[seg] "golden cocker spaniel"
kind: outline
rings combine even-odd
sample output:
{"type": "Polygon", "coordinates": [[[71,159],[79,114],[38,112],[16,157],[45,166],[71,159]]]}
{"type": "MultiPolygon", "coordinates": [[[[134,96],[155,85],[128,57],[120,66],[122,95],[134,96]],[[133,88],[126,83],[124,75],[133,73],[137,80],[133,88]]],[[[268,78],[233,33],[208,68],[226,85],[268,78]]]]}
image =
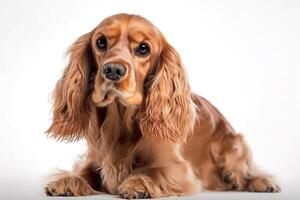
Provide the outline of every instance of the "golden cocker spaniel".
{"type": "Polygon", "coordinates": [[[60,172],[45,188],[46,194],[52,196],[76,196],[98,194],[102,192],[117,194],[124,198],[151,198],[175,195],[184,195],[194,193],[202,189],[223,191],[228,190],[262,192],[277,192],[281,190],[271,177],[260,172],[255,166],[252,160],[250,151],[242,136],[235,131],[219,111],[205,99],[191,92],[179,55],[176,51],[167,41],[159,30],[147,20],[137,15],[119,14],[107,18],[90,32],[78,38],[73,44],[68,51],[70,59],[62,77],[57,83],[54,94],[53,122],[47,132],[51,136],[57,139],[71,141],[85,139],[88,145],[88,149],[84,158],[77,163],[72,172],[60,172]]]}

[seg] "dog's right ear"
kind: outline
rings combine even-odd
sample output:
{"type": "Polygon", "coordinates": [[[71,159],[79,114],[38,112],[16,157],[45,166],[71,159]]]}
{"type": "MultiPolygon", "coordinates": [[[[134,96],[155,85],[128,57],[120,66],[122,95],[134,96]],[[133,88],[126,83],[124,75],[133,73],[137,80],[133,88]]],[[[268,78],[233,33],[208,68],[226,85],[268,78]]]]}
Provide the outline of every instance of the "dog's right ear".
{"type": "Polygon", "coordinates": [[[90,32],[78,38],[71,46],[68,51],[69,59],[69,63],[64,71],[62,78],[57,82],[54,92],[53,120],[50,128],[45,132],[49,135],[57,139],[70,141],[82,138],[87,133],[91,119],[92,109],[91,102],[88,98],[88,86],[92,67],[93,67],[90,43],[92,32],[90,32]]]}

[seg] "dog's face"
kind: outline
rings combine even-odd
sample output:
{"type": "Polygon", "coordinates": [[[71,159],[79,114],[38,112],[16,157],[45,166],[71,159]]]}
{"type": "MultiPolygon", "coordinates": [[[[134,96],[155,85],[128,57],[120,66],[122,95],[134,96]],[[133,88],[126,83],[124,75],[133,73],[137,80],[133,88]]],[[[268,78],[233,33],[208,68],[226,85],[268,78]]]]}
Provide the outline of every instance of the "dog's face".
{"type": "Polygon", "coordinates": [[[96,73],[94,79],[95,84],[92,94],[92,101],[99,106],[105,106],[112,102],[117,98],[119,98],[120,102],[127,106],[134,105],[139,105],[143,100],[144,83],[150,69],[156,65],[158,60],[161,48],[161,39],[159,31],[148,21],[138,16],[116,15],[105,20],[94,30],[91,39],[91,46],[93,57],[95,63],[96,73]]]}

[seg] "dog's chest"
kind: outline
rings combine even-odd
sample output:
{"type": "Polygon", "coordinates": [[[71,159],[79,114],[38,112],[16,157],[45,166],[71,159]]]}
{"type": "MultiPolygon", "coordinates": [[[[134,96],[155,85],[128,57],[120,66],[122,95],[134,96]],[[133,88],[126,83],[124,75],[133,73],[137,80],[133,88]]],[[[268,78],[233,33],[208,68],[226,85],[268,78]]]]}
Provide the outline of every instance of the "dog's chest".
{"type": "Polygon", "coordinates": [[[110,123],[106,124],[102,130],[102,136],[101,143],[95,147],[100,151],[96,151],[101,153],[101,172],[102,184],[110,193],[114,194],[118,194],[117,188],[123,181],[131,172],[135,166],[134,163],[136,145],[139,143],[141,136],[137,123],[132,119],[136,111],[129,109],[125,109],[118,104],[113,107],[108,109],[108,111],[114,111],[114,113],[119,113],[117,119],[107,119],[110,123]]]}

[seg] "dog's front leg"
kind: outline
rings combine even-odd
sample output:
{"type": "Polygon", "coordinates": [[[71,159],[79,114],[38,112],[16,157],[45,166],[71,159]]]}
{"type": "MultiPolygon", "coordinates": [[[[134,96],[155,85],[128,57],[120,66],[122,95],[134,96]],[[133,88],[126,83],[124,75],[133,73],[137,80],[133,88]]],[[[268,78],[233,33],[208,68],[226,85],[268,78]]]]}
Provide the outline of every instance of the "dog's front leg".
{"type": "Polygon", "coordinates": [[[138,157],[146,159],[144,165],[135,168],[124,180],[119,186],[118,189],[119,195],[124,198],[154,198],[166,196],[183,195],[190,194],[200,190],[200,182],[195,176],[189,163],[180,156],[174,145],[154,144],[148,144],[142,146],[147,149],[147,153],[144,152],[138,157]]]}

